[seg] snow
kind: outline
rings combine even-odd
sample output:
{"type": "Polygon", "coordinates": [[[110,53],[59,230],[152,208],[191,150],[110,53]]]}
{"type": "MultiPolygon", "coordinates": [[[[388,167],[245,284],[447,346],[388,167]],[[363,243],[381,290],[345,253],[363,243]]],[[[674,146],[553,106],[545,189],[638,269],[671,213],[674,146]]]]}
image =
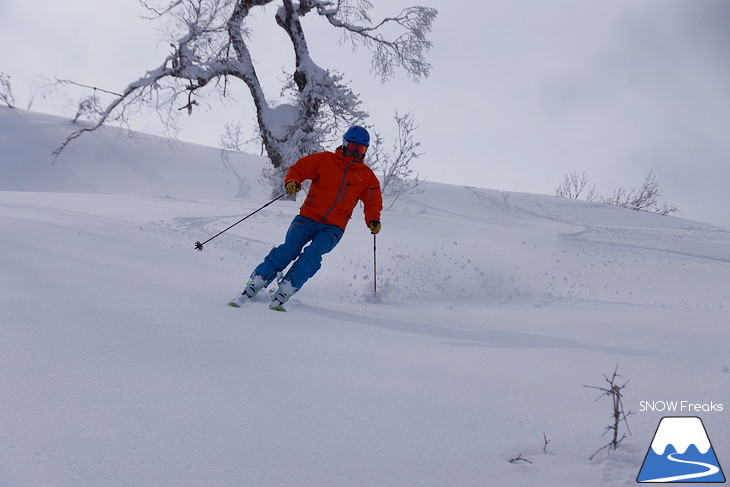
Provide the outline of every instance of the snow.
{"type": "Polygon", "coordinates": [[[278,138],[284,139],[288,130],[296,123],[297,117],[297,107],[290,104],[282,103],[269,110],[264,110],[263,112],[268,127],[271,127],[273,135],[278,138]]]}
{"type": "Polygon", "coordinates": [[[0,343],[0,486],[412,486],[533,485],[540,486],[633,485],[663,412],[640,411],[640,401],[679,400],[726,405],[722,412],[691,413],[702,418],[721,464],[730,464],[730,434],[727,427],[730,252],[728,228],[548,196],[428,183],[421,194],[404,197],[382,215],[383,231],[377,236],[378,294],[373,297],[373,240],[357,208],[340,246],[326,256],[322,270],[290,301],[288,313],[271,312],[262,300],[239,310],[225,306],[269,249],[280,242],[300,203],[280,201],[196,251],[194,241],[203,241],[268,201],[270,192],[256,184],[264,159],[140,135],[131,140],[108,126],[73,143],[52,166],[50,154],[75,127],[63,119],[0,108],[0,322],[3,328],[0,343]],[[611,419],[611,403],[584,385],[600,386],[616,367],[627,385],[623,393],[632,433],[617,450],[587,458],[609,440],[601,435],[611,419]],[[520,455],[533,463],[507,461],[520,455]]]}

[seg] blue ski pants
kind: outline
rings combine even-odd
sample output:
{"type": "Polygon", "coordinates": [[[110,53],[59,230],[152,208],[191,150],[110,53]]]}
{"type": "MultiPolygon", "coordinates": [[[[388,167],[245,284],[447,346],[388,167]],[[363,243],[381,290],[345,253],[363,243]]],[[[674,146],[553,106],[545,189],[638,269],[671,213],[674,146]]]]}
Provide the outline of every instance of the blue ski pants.
{"type": "Polygon", "coordinates": [[[341,228],[334,225],[325,224],[302,216],[297,216],[292,222],[286,234],[284,243],[272,249],[261,264],[256,267],[254,273],[264,278],[268,284],[275,279],[278,272],[282,272],[293,261],[295,261],[284,277],[283,281],[289,281],[294,288],[298,289],[320,269],[323,255],[333,250],[340,240],[344,232],[341,228]]]}

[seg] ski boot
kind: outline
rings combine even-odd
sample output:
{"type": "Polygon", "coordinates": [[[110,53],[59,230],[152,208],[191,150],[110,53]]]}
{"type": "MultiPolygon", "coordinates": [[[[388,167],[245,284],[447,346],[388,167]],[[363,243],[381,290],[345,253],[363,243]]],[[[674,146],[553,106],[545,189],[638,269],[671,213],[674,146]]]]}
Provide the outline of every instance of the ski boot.
{"type": "Polygon", "coordinates": [[[289,281],[282,281],[279,286],[278,290],[272,295],[270,305],[269,304],[270,309],[277,311],[286,311],[284,304],[289,300],[291,296],[297,292],[297,288],[294,288],[289,281]]]}
{"type": "Polygon", "coordinates": [[[238,296],[229,302],[228,305],[234,307],[240,307],[250,301],[258,292],[270,284],[262,277],[257,275],[253,275],[246,284],[243,292],[238,296]]]}

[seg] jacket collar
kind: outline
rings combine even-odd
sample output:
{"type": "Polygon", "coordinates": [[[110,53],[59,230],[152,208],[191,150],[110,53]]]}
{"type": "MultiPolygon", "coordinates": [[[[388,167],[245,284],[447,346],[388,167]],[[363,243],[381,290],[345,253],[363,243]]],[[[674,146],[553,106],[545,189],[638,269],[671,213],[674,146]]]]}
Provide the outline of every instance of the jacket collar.
{"type": "Polygon", "coordinates": [[[345,156],[343,151],[342,146],[338,146],[335,151],[336,156],[349,164],[350,163],[363,163],[364,161],[364,156],[361,158],[356,158],[353,156],[345,156]]]}

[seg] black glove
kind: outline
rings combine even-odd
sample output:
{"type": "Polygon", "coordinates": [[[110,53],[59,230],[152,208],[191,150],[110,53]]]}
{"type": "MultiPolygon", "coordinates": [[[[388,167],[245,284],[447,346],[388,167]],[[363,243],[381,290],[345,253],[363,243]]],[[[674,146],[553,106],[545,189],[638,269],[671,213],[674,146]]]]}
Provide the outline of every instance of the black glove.
{"type": "Polygon", "coordinates": [[[377,234],[380,232],[381,228],[381,222],[376,220],[372,220],[368,225],[370,229],[372,234],[377,234]]]}

